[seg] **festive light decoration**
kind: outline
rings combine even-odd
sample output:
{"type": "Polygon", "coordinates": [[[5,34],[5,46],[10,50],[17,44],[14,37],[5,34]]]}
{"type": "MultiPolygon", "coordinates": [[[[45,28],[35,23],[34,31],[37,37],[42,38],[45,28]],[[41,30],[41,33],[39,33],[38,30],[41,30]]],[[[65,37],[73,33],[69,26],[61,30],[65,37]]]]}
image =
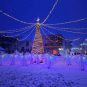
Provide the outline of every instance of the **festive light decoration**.
{"type": "Polygon", "coordinates": [[[29,35],[25,37],[25,38],[20,40],[19,38],[18,41],[23,41],[27,39],[31,34],[34,30],[33,28],[32,30],[29,34],[29,35]]]}
{"type": "MultiPolygon", "coordinates": [[[[63,31],[71,33],[82,34],[87,34],[87,33],[77,32],[69,30],[65,30],[68,29],[72,29],[76,30],[74,29],[80,30],[84,30],[82,29],[86,30],[87,28],[66,28],[52,27],[54,26],[66,24],[75,23],[82,21],[87,20],[87,18],[80,19],[72,21],[60,23],[52,24],[44,24],[48,19],[56,6],[59,0],[56,0],[56,1],[53,6],[53,8],[52,8],[47,16],[41,24],[39,22],[40,19],[38,17],[37,22],[38,23],[30,23],[23,21],[20,20],[12,16],[7,13],[4,12],[0,10],[0,14],[1,13],[6,16],[14,20],[24,24],[31,25],[31,26],[26,27],[19,29],[5,31],[1,31],[0,33],[8,33],[6,34],[11,33],[15,33],[17,32],[20,34],[12,35],[12,37],[19,36],[22,34],[23,34],[28,31],[30,30],[28,29],[32,29],[28,35],[24,38],[20,40],[20,39],[17,40],[22,41],[23,41],[30,37],[34,30],[33,26],[34,27],[36,24],[36,31],[34,40],[32,49],[32,53],[34,53],[30,55],[31,57],[31,55],[35,57],[36,58],[38,57],[38,55],[36,55],[36,57],[33,55],[34,54],[42,54],[44,53],[44,49],[42,37],[40,31],[40,27],[43,32],[45,36],[47,36],[44,30],[45,30],[55,36],[57,36],[48,30],[50,29],[48,28],[54,29],[59,31],[63,31]],[[19,33],[20,31],[21,33],[19,33]],[[47,28],[49,29],[46,29],[47,28]]],[[[16,60],[15,62],[17,63],[15,64],[20,64],[20,61],[17,61],[18,58],[23,59],[22,61],[24,65],[25,65],[25,64],[27,60],[27,58],[28,58],[30,57],[26,54],[22,55],[24,54],[18,55],[17,53],[13,55],[14,57],[13,56],[13,61],[15,60],[16,60]]],[[[47,55],[47,59],[48,57],[49,59],[49,65],[51,65],[51,61],[50,60],[54,60],[58,57],[54,55],[49,55],[49,57],[47,55]]],[[[70,64],[72,56],[69,55],[67,51],[66,57],[65,57],[65,54],[64,56],[65,58],[69,59],[68,60],[70,64]]],[[[84,65],[83,60],[84,59],[86,59],[87,57],[83,57],[82,55],[81,60],[80,62],[82,63],[81,67],[82,66],[84,65]]],[[[80,38],[77,38],[73,40],[65,39],[61,37],[63,40],[76,41],[80,40],[80,38]]],[[[9,56],[5,55],[3,53],[2,58],[3,59],[7,58],[5,57],[7,56],[9,59],[9,56]]],[[[53,42],[58,42],[58,40],[55,41],[50,39],[49,37],[48,39],[53,42]]],[[[82,46],[85,45],[87,46],[87,43],[83,43],[82,46]]],[[[61,48],[58,50],[62,51],[65,50],[61,48]]],[[[34,60],[31,58],[30,61],[31,62],[34,60]]],[[[41,59],[41,62],[43,62],[43,59],[41,59]]],[[[84,70],[84,67],[81,69],[84,70]]],[[[54,52],[55,53],[56,53],[55,49],[54,52]]],[[[9,61],[8,64],[10,64],[9,61]]],[[[41,55],[40,58],[42,57],[41,55]]],[[[35,60],[36,63],[36,59],[35,60]]]]}
{"type": "Polygon", "coordinates": [[[80,22],[86,20],[87,20],[87,18],[83,18],[81,19],[76,20],[65,22],[61,23],[49,24],[44,24],[47,25],[62,25],[74,23],[80,22]]]}
{"type": "Polygon", "coordinates": [[[52,42],[59,42],[58,38],[57,40],[52,40],[48,37],[47,36],[44,30],[45,29],[46,30],[53,35],[57,37],[59,36],[55,35],[46,29],[47,28],[42,27],[43,30],[42,31],[43,33],[47,38],[48,39],[52,42]]]}
{"type": "Polygon", "coordinates": [[[82,48],[74,47],[70,50],[82,50],[82,48]]]}
{"type": "MultiPolygon", "coordinates": [[[[64,40],[75,41],[80,40],[80,38],[73,39],[73,40],[62,38],[64,37],[60,37],[64,40]]],[[[56,35],[51,32],[44,27],[48,32],[56,36],[56,35]]]]}
{"type": "MultiPolygon", "coordinates": [[[[15,37],[20,36],[20,35],[25,33],[29,31],[29,28],[28,29],[18,34],[10,36],[13,37],[15,37]]],[[[31,29],[36,25],[32,25],[30,28],[31,29]]]]}
{"type": "Polygon", "coordinates": [[[58,36],[48,30],[44,27],[42,28],[44,29],[51,34],[57,37],[58,37],[58,36]]]}
{"type": "Polygon", "coordinates": [[[64,40],[74,41],[72,42],[80,40],[82,38],[77,38],[72,40],[66,39],[64,40]]]}
{"type": "Polygon", "coordinates": [[[23,28],[11,30],[6,30],[8,31],[4,30],[3,32],[1,29],[0,33],[14,33],[23,31],[28,29],[32,27],[31,26],[34,26],[32,25],[30,26],[29,26],[23,28]]]}
{"type": "Polygon", "coordinates": [[[87,34],[87,33],[79,32],[77,32],[69,30],[64,29],[60,30],[61,29],[50,26],[45,26],[48,28],[54,29],[59,31],[63,31],[72,33],[81,34],[87,34]]]}
{"type": "MultiPolygon", "coordinates": [[[[7,13],[2,11],[1,9],[0,12],[1,13],[6,16],[12,19],[21,23],[31,25],[32,24],[36,24],[34,23],[29,23],[18,19],[12,16],[7,13]]],[[[46,25],[60,25],[67,24],[74,23],[82,21],[87,20],[87,18],[83,18],[81,19],[76,20],[65,22],[61,23],[49,24],[45,24],[46,25]]],[[[53,6],[49,13],[42,23],[40,24],[44,24],[45,23],[52,13],[58,3],[59,0],[56,0],[56,1],[53,6]]]]}
{"type": "MultiPolygon", "coordinates": [[[[63,40],[74,41],[80,40],[80,38],[77,38],[72,40],[66,39],[62,37],[61,37],[63,40]]],[[[57,37],[59,37],[48,30],[44,27],[43,28],[51,34],[57,37]]],[[[50,39],[49,37],[48,39],[53,42],[58,42],[58,40],[55,41],[50,39]]],[[[45,35],[47,34],[43,31],[43,32],[45,35]]]]}
{"type": "MultiPolygon", "coordinates": [[[[87,30],[87,28],[73,28],[69,27],[71,28],[67,27],[69,28],[65,27],[54,27],[55,28],[65,29],[69,29],[72,30],[70,29],[75,30],[87,30]]],[[[54,26],[50,25],[42,24],[40,25],[45,26],[53,27],[54,26]]]]}
{"type": "Polygon", "coordinates": [[[7,13],[6,13],[1,10],[0,9],[0,13],[1,13],[6,16],[12,19],[21,23],[31,25],[32,24],[36,24],[34,23],[29,23],[18,19],[12,16],[7,13]]]}
{"type": "MultiPolygon", "coordinates": [[[[31,28],[30,29],[34,26],[32,25],[36,25],[36,32],[34,41],[32,51],[32,53],[38,53],[36,54],[40,53],[43,53],[44,51],[42,37],[40,32],[40,28],[42,25],[44,29],[48,32],[54,35],[53,33],[48,30],[50,28],[53,29],[60,31],[69,32],[70,33],[83,34],[87,34],[87,33],[79,32],[72,31],[70,30],[65,30],[68,29],[75,29],[73,30],[77,29],[80,30],[78,29],[83,29],[81,30],[85,29],[83,30],[87,29],[87,28],[66,28],[52,27],[54,26],[66,24],[74,23],[82,21],[87,20],[87,18],[80,19],[72,21],[60,23],[52,24],[44,24],[48,19],[52,13],[58,3],[59,0],[56,0],[56,1],[53,6],[49,13],[42,23],[40,25],[39,20],[40,20],[38,17],[37,22],[38,23],[30,23],[23,21],[20,20],[12,16],[7,13],[6,13],[1,10],[0,9],[0,13],[14,20],[24,24],[30,25],[32,26],[25,27],[21,29],[11,30],[5,31],[1,31],[1,33],[8,33],[6,34],[10,33],[14,33],[17,32],[20,34],[12,35],[12,37],[19,36],[22,34],[23,34],[28,31],[30,30],[27,28],[31,28]],[[38,49],[38,48],[40,44],[41,47],[38,49]],[[45,26],[46,28],[44,28],[45,26]],[[47,27],[48,29],[46,29],[47,27]],[[20,32],[22,33],[19,33],[20,32]]],[[[31,34],[34,30],[34,28],[29,34],[29,35],[25,37],[25,38],[20,40],[18,39],[20,41],[26,40],[31,34]]],[[[81,38],[77,38],[73,40],[70,40],[71,41],[76,41],[80,39],[81,38]]],[[[53,42],[58,42],[58,40],[55,41],[50,39],[49,37],[48,39],[53,42]]],[[[44,33],[45,36],[46,34],[43,29],[42,30],[44,33]]],[[[67,40],[68,40],[70,39],[66,39],[62,38],[62,39],[67,40]]]]}
{"type": "Polygon", "coordinates": [[[49,39],[51,38],[47,37],[47,35],[44,30],[43,28],[41,29],[46,38],[52,42],[59,42],[58,40],[54,40],[56,41],[49,39]]]}
{"type": "Polygon", "coordinates": [[[49,13],[42,23],[45,23],[50,16],[57,4],[59,0],[56,0],[56,1],[53,6],[49,13]]]}
{"type": "Polygon", "coordinates": [[[37,54],[43,54],[44,52],[44,50],[42,38],[40,31],[40,26],[39,19],[37,19],[36,30],[35,36],[32,49],[32,53],[37,54]]]}

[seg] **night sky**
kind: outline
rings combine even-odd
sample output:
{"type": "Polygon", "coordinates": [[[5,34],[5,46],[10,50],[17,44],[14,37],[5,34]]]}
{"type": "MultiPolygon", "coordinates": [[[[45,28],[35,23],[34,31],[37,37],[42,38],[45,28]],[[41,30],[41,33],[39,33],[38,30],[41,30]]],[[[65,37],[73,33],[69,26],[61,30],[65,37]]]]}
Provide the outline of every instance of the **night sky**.
{"type": "MultiPolygon", "coordinates": [[[[43,21],[46,17],[51,9],[56,0],[0,0],[0,9],[9,14],[12,16],[13,16],[21,20],[32,23],[35,23],[37,18],[39,17],[40,18],[40,22],[44,22],[43,21]]],[[[46,22],[48,24],[53,24],[62,22],[71,21],[84,18],[87,18],[87,0],[59,0],[58,4],[57,5],[49,18],[46,22]]],[[[0,30],[4,30],[20,28],[28,26],[28,25],[20,23],[12,19],[7,17],[2,14],[0,14],[0,30]]],[[[63,35],[64,37],[69,39],[82,38],[86,38],[87,36],[87,35],[69,33],[69,32],[58,31],[58,33],[64,34],[63,35]]],[[[80,28],[87,28],[87,20],[84,21],[76,23],[69,24],[57,26],[60,27],[66,27],[75,28],[73,27],[80,28]]],[[[77,32],[83,32],[87,33],[87,29],[85,30],[80,30],[77,32]]],[[[54,33],[57,31],[55,30],[49,30],[52,31],[54,33]]]]}

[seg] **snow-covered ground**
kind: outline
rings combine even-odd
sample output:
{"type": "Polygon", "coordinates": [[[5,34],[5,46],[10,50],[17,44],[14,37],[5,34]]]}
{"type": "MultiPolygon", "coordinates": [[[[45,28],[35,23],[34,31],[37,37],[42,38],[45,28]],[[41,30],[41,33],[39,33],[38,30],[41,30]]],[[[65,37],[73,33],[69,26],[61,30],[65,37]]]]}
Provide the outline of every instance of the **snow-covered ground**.
{"type": "Polygon", "coordinates": [[[68,61],[60,57],[56,59],[51,62],[52,63],[48,62],[47,64],[36,64],[20,65],[4,65],[0,66],[0,87],[87,87],[87,64],[84,64],[84,69],[86,70],[82,71],[81,70],[81,64],[72,60],[73,61],[66,62],[68,61]],[[69,64],[70,62],[70,66],[69,64]],[[49,66],[51,67],[48,67],[49,66]]]}

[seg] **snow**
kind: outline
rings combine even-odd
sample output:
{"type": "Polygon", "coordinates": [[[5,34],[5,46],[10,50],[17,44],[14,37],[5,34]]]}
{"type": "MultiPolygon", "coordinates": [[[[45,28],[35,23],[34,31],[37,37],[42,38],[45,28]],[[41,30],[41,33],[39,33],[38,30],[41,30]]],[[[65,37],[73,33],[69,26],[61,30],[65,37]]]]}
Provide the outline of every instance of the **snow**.
{"type": "MultiPolygon", "coordinates": [[[[71,57],[72,60],[70,60],[70,58],[68,63],[69,54],[67,58],[65,57],[67,56],[55,56],[51,55],[51,56],[46,54],[45,56],[50,56],[50,60],[49,58],[45,61],[48,63],[38,63],[40,64],[36,63],[32,64],[33,63],[28,64],[21,64],[21,65],[13,63],[15,64],[13,65],[8,65],[10,64],[5,65],[1,65],[0,68],[0,87],[87,87],[87,63],[84,63],[84,71],[81,70],[82,65],[80,64],[80,60],[79,62],[76,60],[75,60],[77,57],[79,61],[80,55],[79,57],[77,56],[71,57]]],[[[19,61],[21,60],[22,62],[23,63],[23,57],[18,60],[17,61],[18,56],[16,56],[16,60],[14,60],[14,62],[19,61]]],[[[11,55],[12,56],[9,55],[10,56],[9,58],[13,56],[11,55]]],[[[7,61],[6,59],[5,63],[7,61]]]]}

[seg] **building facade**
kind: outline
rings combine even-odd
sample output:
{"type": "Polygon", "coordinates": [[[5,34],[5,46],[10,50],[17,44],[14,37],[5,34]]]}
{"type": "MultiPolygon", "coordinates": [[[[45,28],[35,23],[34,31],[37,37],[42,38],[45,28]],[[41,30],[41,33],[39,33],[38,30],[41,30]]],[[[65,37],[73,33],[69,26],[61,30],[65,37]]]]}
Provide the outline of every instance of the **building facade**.
{"type": "Polygon", "coordinates": [[[61,34],[57,34],[53,35],[49,34],[51,35],[47,35],[47,36],[43,38],[44,45],[44,49],[45,53],[50,53],[57,54],[59,52],[59,48],[63,48],[63,36],[61,34]]]}

